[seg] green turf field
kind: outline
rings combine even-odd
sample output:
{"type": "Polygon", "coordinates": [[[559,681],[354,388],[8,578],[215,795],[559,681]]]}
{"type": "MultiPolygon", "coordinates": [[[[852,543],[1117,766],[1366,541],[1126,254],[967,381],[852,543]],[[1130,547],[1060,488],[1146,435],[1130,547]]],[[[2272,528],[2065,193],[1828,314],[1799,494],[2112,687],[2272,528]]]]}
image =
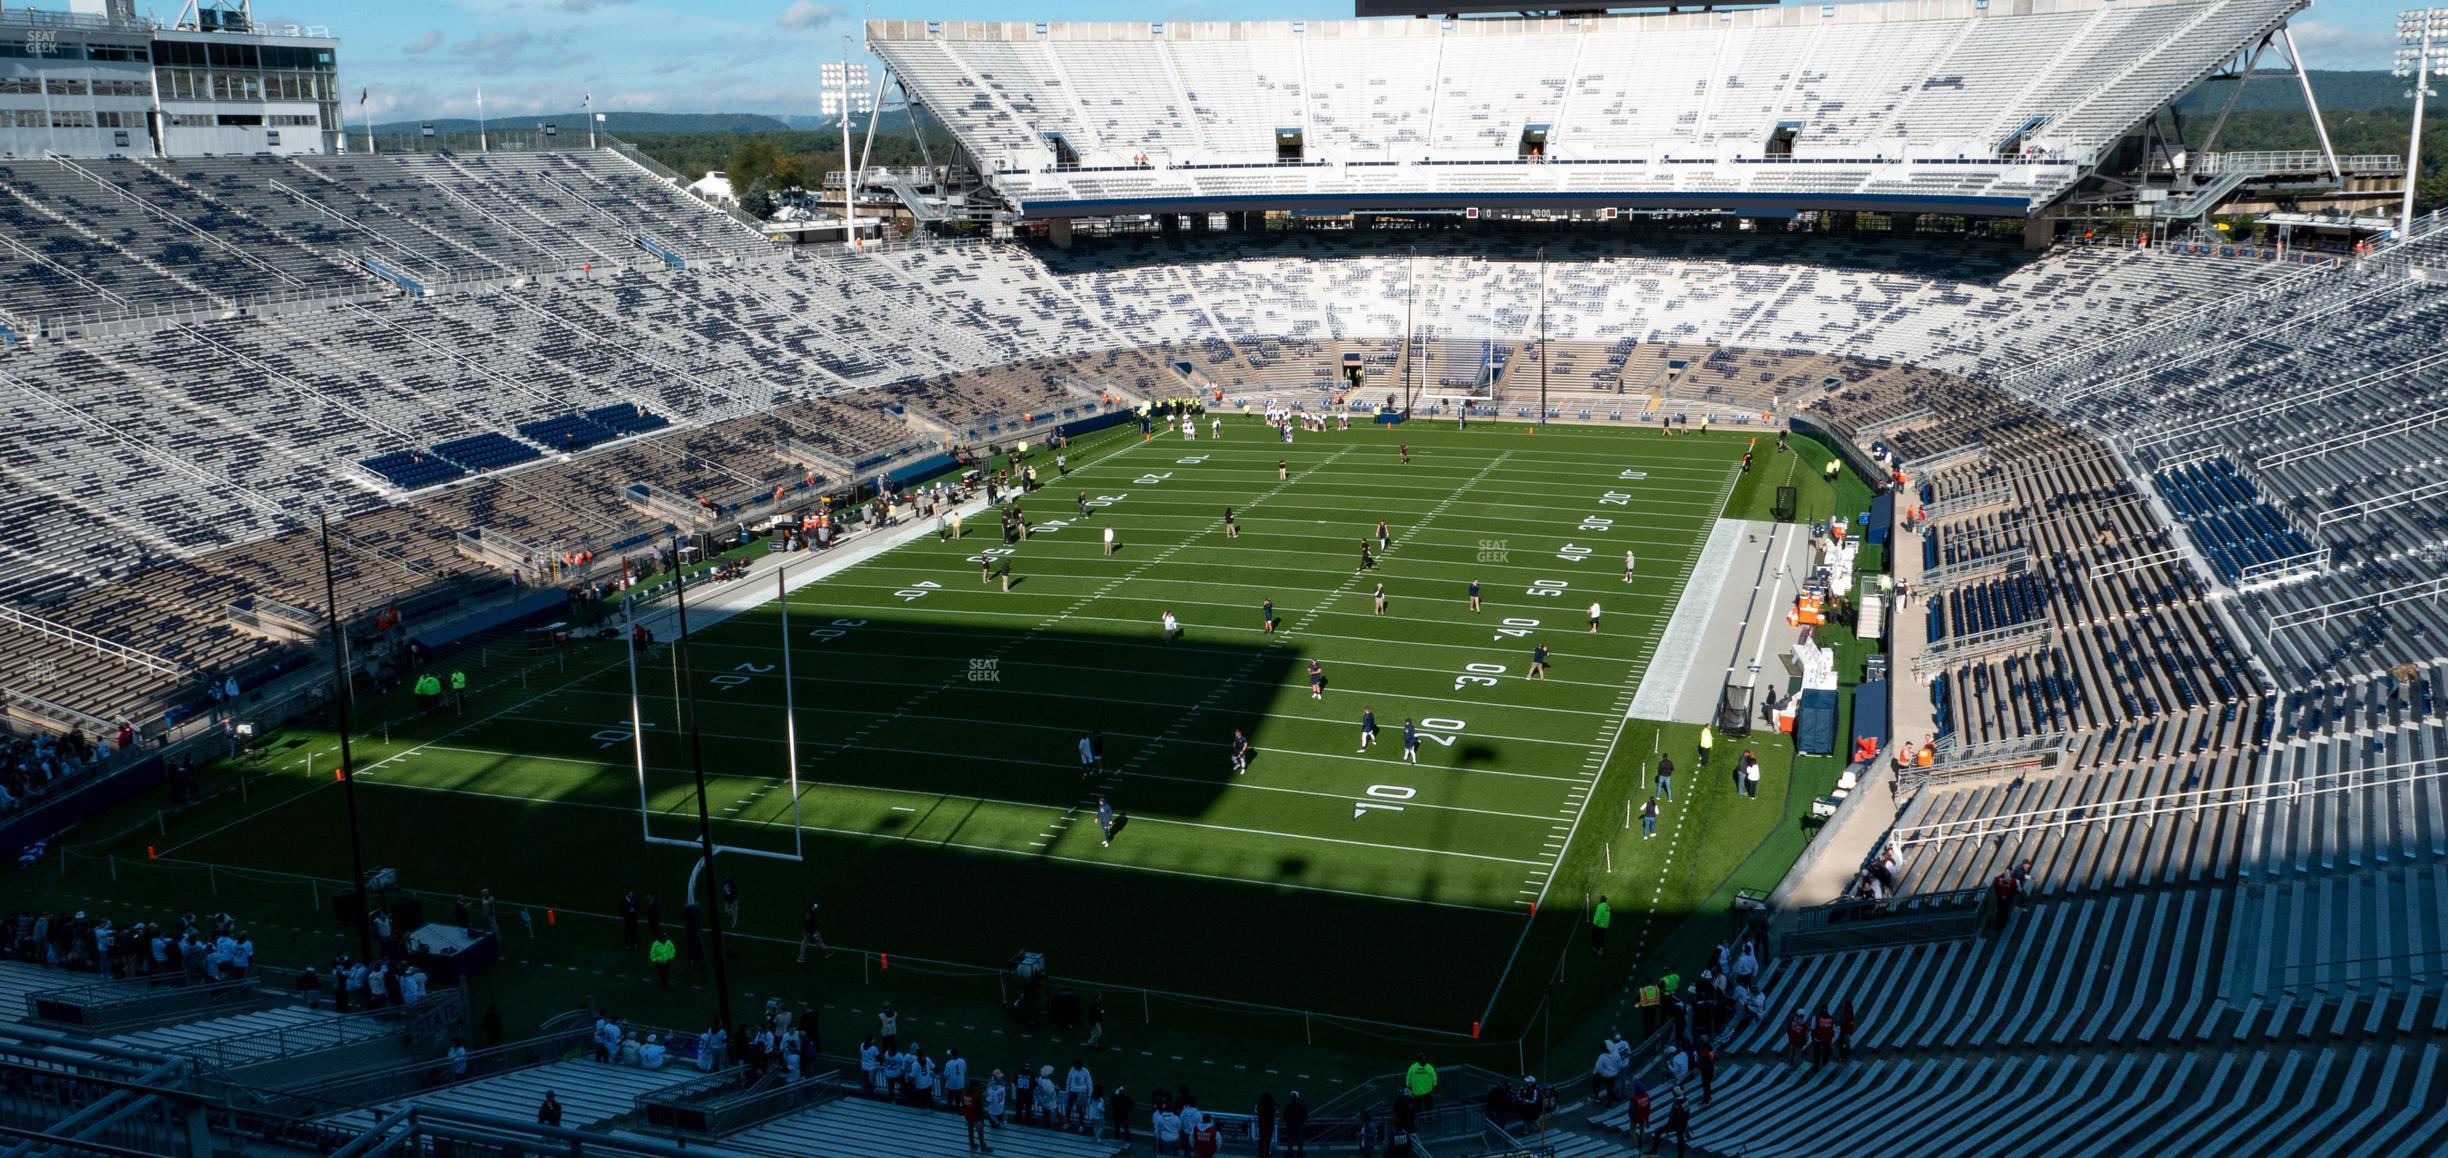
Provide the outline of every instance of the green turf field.
{"type": "MultiPolygon", "coordinates": [[[[1020,950],[1042,951],[1059,976],[1466,1033],[1509,993],[1545,982],[1557,937],[1532,938],[1534,906],[1577,911],[1620,847],[1620,809],[1662,736],[1622,716],[1713,518],[1764,511],[1773,485],[1799,474],[1809,518],[1832,501],[1799,456],[1760,455],[1764,470],[1740,476],[1745,434],[1679,437],[1586,427],[1404,425],[1277,439],[1253,417],[1232,417],[1221,440],[1112,433],[1084,441],[1081,466],[1023,501],[1037,532],[1007,549],[987,516],[955,544],[928,536],[795,591],[787,614],[772,602],[699,632],[688,646],[717,840],[740,848],[805,851],[802,863],[732,855],[748,933],[792,939],[805,902],[819,900],[834,943],[907,961],[999,966],[1020,950]],[[786,642],[799,748],[795,841],[783,704],[786,642]],[[1076,742],[1091,729],[1107,739],[1104,773],[1083,778],[1076,742]],[[979,559],[1009,557],[1017,583],[1008,593],[980,580],[979,559]],[[1101,792],[1122,816],[1110,848],[1099,838],[1092,798],[1101,792]],[[1257,752],[1244,775],[1229,768],[1227,738],[1244,728],[1257,752]],[[1380,518],[1393,537],[1374,570],[1355,566],[1380,518]],[[1533,645],[1552,649],[1546,681],[1525,679],[1533,645]],[[1379,745],[1358,752],[1361,711],[1375,709],[1379,745]],[[1405,719],[1422,728],[1417,765],[1402,760],[1405,719]],[[1327,695],[1312,699],[1305,668],[1324,664],[1327,695]],[[1273,599],[1281,629],[1262,630],[1260,602],[1273,599]],[[1470,579],[1483,582],[1483,611],[1465,607],[1470,579]],[[1184,626],[1172,641],[1158,627],[1168,609],[1184,626]],[[1240,538],[1224,537],[1225,507],[1239,513],[1240,538]],[[1592,599],[1605,608],[1599,633],[1586,629],[1592,599]]],[[[358,754],[368,856],[415,887],[603,913],[624,888],[657,893],[675,916],[691,853],[640,838],[693,839],[696,813],[672,647],[636,672],[644,743],[632,741],[631,674],[620,647],[574,647],[565,683],[482,681],[466,711],[365,736],[358,754]]],[[[177,859],[276,869],[347,865],[340,792],[280,760],[283,785],[213,805],[159,851],[177,859]]],[[[1703,897],[1776,826],[1767,815],[1714,853],[1723,865],[1678,870],[1703,897]]]]}

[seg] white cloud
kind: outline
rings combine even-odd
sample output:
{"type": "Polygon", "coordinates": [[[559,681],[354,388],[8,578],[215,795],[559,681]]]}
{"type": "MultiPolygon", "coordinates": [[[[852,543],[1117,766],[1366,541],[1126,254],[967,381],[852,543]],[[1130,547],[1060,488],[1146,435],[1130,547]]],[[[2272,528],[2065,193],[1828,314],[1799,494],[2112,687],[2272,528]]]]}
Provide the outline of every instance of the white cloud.
{"type": "Polygon", "coordinates": [[[452,44],[451,51],[487,67],[499,68],[520,60],[533,51],[550,53],[555,66],[573,65],[590,59],[589,55],[570,51],[572,36],[566,31],[538,33],[525,28],[491,33],[452,44]]]}
{"type": "Polygon", "coordinates": [[[403,48],[403,53],[413,56],[429,53],[442,44],[445,39],[445,33],[438,28],[427,32],[403,48]]]}
{"type": "Polygon", "coordinates": [[[829,24],[842,17],[843,9],[837,5],[817,3],[812,0],[796,0],[778,17],[778,22],[782,27],[794,29],[811,29],[829,24]]]}
{"type": "Polygon", "coordinates": [[[2292,23],[2294,36],[2305,57],[2305,67],[2320,69],[2386,69],[2391,67],[2396,41],[2389,32],[2378,29],[2349,28],[2315,20],[2299,20],[2292,23]]]}

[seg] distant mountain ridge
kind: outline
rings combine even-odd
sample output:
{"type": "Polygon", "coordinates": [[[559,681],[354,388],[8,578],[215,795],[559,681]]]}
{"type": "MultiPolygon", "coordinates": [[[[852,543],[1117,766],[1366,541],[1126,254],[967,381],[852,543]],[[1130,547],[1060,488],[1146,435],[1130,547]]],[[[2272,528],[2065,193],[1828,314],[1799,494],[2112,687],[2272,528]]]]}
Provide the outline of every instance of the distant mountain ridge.
{"type": "MultiPolygon", "coordinates": [[[[724,113],[661,113],[605,111],[602,129],[615,133],[698,133],[787,131],[791,126],[782,119],[760,114],[724,113]]],[[[583,112],[574,111],[555,114],[523,114],[486,117],[485,125],[507,129],[530,128],[537,122],[550,122],[565,130],[585,131],[586,116],[583,112]]],[[[431,121],[403,120],[376,124],[377,133],[415,132],[430,122],[438,132],[475,133],[479,123],[473,118],[442,118],[431,121]]]]}
{"type": "MultiPolygon", "coordinates": [[[[2313,70],[2307,70],[2313,91],[2324,111],[2365,111],[2375,109],[2410,108],[2407,82],[2384,71],[2313,70]]],[[[2301,87],[2291,74],[2268,75],[2266,69],[2246,86],[2236,107],[2238,111],[2302,111],[2301,87]]],[[[2234,88],[2235,81],[2209,81],[2179,104],[2185,115],[2216,115],[2234,88]]]]}

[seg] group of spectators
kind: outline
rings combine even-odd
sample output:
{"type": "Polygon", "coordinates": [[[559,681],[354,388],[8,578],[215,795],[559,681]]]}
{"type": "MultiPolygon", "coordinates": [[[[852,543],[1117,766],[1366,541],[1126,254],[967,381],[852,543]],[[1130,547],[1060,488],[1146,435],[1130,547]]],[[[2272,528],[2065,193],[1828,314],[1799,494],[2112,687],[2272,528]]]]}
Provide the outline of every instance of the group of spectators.
{"type": "Polygon", "coordinates": [[[302,970],[295,984],[298,991],[310,1006],[317,1004],[324,989],[328,986],[338,1012],[399,1010],[413,1005],[424,998],[431,984],[424,970],[393,951],[370,962],[355,961],[347,953],[334,956],[328,981],[311,966],[302,970]]]}
{"type": "Polygon", "coordinates": [[[1635,1075],[1635,1046],[1618,1029],[1603,1043],[1592,1069],[1592,1092],[1600,1107],[1610,1107],[1620,1098],[1630,1102],[1626,1128],[1645,1148],[1673,1135],[1679,1154],[1687,1141],[1694,1108],[1712,1103],[1719,1046],[1739,1031],[1766,1018],[1770,1000],[1761,976],[1768,962],[1768,939],[1756,922],[1744,932],[1716,946],[1696,980],[1688,982],[1672,969],[1636,986],[1635,1001],[1641,1015],[1643,1040],[1652,1044],[1664,1062],[1665,1075],[1657,1089],[1635,1075]]]}
{"type": "Polygon", "coordinates": [[[0,815],[11,815],[29,806],[33,799],[58,784],[108,764],[113,756],[137,743],[133,726],[123,724],[115,736],[106,740],[91,739],[80,728],[61,735],[42,733],[27,737],[0,731],[0,815]]]}
{"type": "MultiPolygon", "coordinates": [[[[965,1119],[970,1150],[991,1154],[993,1133],[1011,1127],[1054,1129],[1127,1144],[1144,1137],[1154,1140],[1157,1154],[1201,1158],[1215,1154],[1228,1127],[1228,1119],[1203,1109],[1189,1085],[1152,1091],[1144,1104],[1126,1085],[1101,1083],[1082,1057],[1074,1056],[1065,1066],[1022,1059],[1009,1071],[995,1067],[978,1074],[955,1047],[933,1054],[922,1043],[902,1040],[900,1013],[888,1002],[878,1013],[875,1031],[864,1036],[857,1049],[860,1089],[869,1096],[894,1103],[955,1112],[965,1119]]],[[[1309,1107],[1297,1090],[1279,1101],[1272,1092],[1262,1094],[1244,1119],[1234,1115],[1229,1126],[1263,1156],[1305,1154],[1310,1128],[1309,1107]]],[[[812,1030],[803,1039],[810,1066],[818,1049],[812,1030]]],[[[795,1034],[808,1025],[809,1012],[785,1034],[795,1034]]],[[[1087,1048],[1097,1048],[1098,1035],[1092,1031],[1087,1048]]]]}
{"type": "Polygon", "coordinates": [[[200,919],[191,912],[170,922],[135,922],[123,927],[107,916],[95,917],[81,910],[70,913],[15,912],[0,927],[0,953],[8,959],[119,979],[153,979],[176,984],[234,980],[247,976],[253,967],[254,943],[227,914],[200,919]]]}

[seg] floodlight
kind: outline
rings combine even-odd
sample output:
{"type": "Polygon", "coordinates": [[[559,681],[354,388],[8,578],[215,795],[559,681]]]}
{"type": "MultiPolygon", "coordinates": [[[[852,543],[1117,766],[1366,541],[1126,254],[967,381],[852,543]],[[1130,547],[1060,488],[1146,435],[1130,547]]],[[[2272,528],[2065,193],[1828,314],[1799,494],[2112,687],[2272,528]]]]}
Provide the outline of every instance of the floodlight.
{"type": "Polygon", "coordinates": [[[2401,234],[2411,232],[2426,97],[2433,95],[2427,84],[2431,75],[2448,75],[2448,7],[2401,11],[2396,25],[2401,43],[2396,52],[2393,75],[2414,81],[2406,96],[2414,101],[2400,221],[2401,234]]]}

